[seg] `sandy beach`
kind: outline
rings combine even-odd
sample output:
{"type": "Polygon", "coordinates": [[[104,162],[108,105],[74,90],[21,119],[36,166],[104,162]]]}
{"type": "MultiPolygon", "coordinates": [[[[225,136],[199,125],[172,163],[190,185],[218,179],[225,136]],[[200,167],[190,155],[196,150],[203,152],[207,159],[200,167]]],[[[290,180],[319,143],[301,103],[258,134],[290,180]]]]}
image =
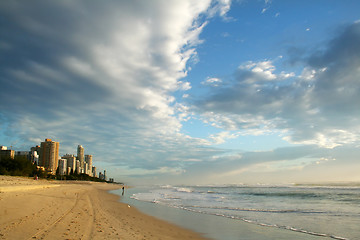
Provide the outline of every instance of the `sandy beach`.
{"type": "Polygon", "coordinates": [[[0,176],[0,239],[205,239],[201,235],[147,215],[143,214],[133,207],[119,202],[119,196],[108,193],[109,190],[119,189],[118,185],[112,184],[88,182],[67,182],[40,180],[33,180],[29,178],[0,176]]]}

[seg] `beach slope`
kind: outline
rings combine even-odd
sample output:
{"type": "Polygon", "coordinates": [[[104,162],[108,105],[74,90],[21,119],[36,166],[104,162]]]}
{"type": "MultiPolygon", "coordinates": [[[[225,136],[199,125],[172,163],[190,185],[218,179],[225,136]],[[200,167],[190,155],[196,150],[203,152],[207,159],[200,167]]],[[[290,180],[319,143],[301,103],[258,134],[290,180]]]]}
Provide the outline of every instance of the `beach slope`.
{"type": "Polygon", "coordinates": [[[205,239],[201,235],[147,215],[128,205],[119,202],[119,196],[108,193],[108,191],[119,188],[114,184],[83,182],[62,182],[58,181],[34,180],[27,178],[0,176],[0,239],[205,239]]]}

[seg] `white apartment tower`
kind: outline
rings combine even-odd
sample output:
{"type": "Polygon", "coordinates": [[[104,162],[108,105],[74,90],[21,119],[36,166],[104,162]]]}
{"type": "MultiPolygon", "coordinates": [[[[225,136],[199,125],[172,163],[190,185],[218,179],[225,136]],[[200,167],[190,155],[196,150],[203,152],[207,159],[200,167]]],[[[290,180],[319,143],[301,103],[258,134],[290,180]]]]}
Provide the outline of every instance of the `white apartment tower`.
{"type": "Polygon", "coordinates": [[[85,162],[86,162],[88,166],[88,170],[87,168],[89,174],[89,176],[92,171],[92,155],[85,155],[85,162]]]}
{"type": "Polygon", "coordinates": [[[79,174],[81,173],[80,161],[78,160],[76,160],[76,173],[79,174]]]}
{"type": "Polygon", "coordinates": [[[59,166],[58,164],[59,170],[59,174],[62,175],[66,175],[67,169],[67,160],[65,159],[59,159],[59,166]]]}
{"type": "Polygon", "coordinates": [[[77,152],[77,158],[80,162],[80,167],[83,168],[84,168],[84,147],[83,149],[82,145],[78,145],[77,152]]]}
{"type": "Polygon", "coordinates": [[[70,171],[72,170],[74,173],[76,169],[76,157],[72,154],[67,154],[62,157],[62,158],[67,160],[67,165],[68,169],[70,166],[70,171]]]}

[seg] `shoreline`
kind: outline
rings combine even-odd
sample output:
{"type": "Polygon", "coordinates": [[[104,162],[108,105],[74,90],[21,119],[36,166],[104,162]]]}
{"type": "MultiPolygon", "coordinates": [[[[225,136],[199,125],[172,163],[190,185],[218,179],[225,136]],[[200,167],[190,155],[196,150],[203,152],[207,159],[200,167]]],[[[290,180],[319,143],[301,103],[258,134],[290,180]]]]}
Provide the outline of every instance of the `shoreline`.
{"type": "MultiPolygon", "coordinates": [[[[146,188],[143,189],[134,187],[134,188],[129,189],[121,201],[134,206],[142,212],[184,228],[197,232],[201,232],[205,237],[216,240],[231,240],[236,239],[259,240],[270,240],[268,239],[285,240],[291,239],[298,240],[310,240],[331,239],[328,237],[308,234],[303,232],[295,231],[290,229],[280,228],[248,222],[240,219],[230,218],[218,215],[215,215],[181,209],[151,202],[135,200],[131,198],[131,195],[138,192],[146,192],[146,188]]],[[[114,192],[120,196],[121,192],[115,190],[114,192]]]]}
{"type": "Polygon", "coordinates": [[[118,185],[105,183],[85,182],[70,182],[39,180],[33,180],[29,178],[6,176],[0,176],[0,231],[0,239],[200,239],[207,239],[200,234],[141,212],[135,208],[119,201],[121,196],[108,192],[122,187],[118,185]]]}

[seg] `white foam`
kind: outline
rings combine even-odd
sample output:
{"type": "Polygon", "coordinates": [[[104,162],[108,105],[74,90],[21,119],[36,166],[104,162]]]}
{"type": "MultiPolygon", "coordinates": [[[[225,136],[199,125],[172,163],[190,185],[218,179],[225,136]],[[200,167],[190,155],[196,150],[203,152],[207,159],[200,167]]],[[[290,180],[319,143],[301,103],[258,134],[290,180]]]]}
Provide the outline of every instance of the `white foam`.
{"type": "Polygon", "coordinates": [[[184,187],[180,187],[175,189],[179,192],[185,192],[189,193],[193,192],[193,189],[184,187]]]}

